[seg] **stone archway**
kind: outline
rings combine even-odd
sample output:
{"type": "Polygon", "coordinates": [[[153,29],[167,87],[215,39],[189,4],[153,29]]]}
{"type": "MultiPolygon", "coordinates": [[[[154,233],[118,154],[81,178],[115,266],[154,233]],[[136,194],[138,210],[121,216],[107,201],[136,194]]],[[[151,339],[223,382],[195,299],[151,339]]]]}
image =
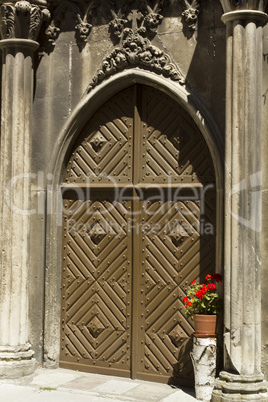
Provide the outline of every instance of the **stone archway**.
{"type": "Polygon", "coordinates": [[[151,87],[143,85],[132,85],[109,99],[92,117],[85,126],[72,148],[65,170],[63,190],[63,246],[61,350],[60,365],[64,367],[108,374],[115,374],[156,381],[190,384],[192,379],[190,357],[192,324],[186,320],[182,301],[188,284],[194,279],[203,278],[207,273],[215,271],[216,251],[216,181],[211,155],[204,138],[190,116],[170,97],[151,87]]]}
{"type": "Polygon", "coordinates": [[[62,239],[62,214],[59,199],[61,195],[59,187],[63,180],[70,152],[79,134],[87,122],[104,102],[104,98],[108,99],[119,91],[131,85],[138,83],[156,88],[171,99],[188,114],[204,138],[210,151],[213,162],[215,172],[217,193],[216,198],[217,209],[216,224],[217,231],[216,236],[217,249],[216,262],[216,270],[221,271],[222,259],[222,190],[223,181],[221,155],[222,156],[220,134],[213,120],[200,101],[192,94],[187,92],[182,86],[164,78],[139,69],[132,69],[118,74],[110,78],[83,98],[67,122],[55,144],[54,153],[51,158],[51,162],[48,171],[52,173],[53,181],[47,192],[49,209],[54,212],[47,215],[46,284],[44,348],[44,367],[56,367],[59,361],[60,341],[59,325],[61,314],[61,279],[62,257],[61,249],[62,239]]]}

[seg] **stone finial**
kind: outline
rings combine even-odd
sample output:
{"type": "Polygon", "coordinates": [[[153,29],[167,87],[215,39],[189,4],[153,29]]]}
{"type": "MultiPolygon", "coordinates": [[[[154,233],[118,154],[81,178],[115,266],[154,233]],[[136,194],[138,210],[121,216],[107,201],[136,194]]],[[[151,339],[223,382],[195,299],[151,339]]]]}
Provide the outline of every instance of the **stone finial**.
{"type": "Polygon", "coordinates": [[[16,38],[36,40],[38,36],[43,22],[49,20],[50,16],[49,11],[45,8],[41,7],[36,4],[42,4],[46,2],[40,0],[40,1],[31,2],[24,0],[13,2],[2,2],[0,9],[0,27],[1,39],[12,39],[16,38]]]}
{"type": "Polygon", "coordinates": [[[78,23],[75,27],[77,33],[82,41],[85,42],[87,41],[87,37],[88,37],[90,33],[93,25],[88,22],[87,21],[87,16],[86,14],[83,20],[80,15],[80,14],[77,15],[78,23]]]}
{"type": "Polygon", "coordinates": [[[182,18],[183,16],[185,20],[188,25],[189,29],[194,30],[196,29],[196,26],[198,18],[200,3],[201,2],[197,0],[193,0],[190,4],[190,2],[186,0],[184,0],[185,6],[186,7],[182,14],[182,18]]]}

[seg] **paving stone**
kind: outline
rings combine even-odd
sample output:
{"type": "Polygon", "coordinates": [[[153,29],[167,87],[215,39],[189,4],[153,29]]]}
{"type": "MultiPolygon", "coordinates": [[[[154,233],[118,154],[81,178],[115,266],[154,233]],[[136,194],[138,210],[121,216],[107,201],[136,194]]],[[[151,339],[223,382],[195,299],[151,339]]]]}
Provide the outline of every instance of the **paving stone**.
{"type": "Polygon", "coordinates": [[[138,383],[132,382],[134,383],[128,382],[126,382],[118,380],[111,380],[107,382],[96,387],[95,390],[99,392],[104,393],[114,394],[121,395],[131,390],[139,385],[138,383]]]}
{"type": "Polygon", "coordinates": [[[81,402],[85,401],[90,402],[142,402],[146,401],[150,402],[191,402],[196,400],[192,396],[180,389],[170,387],[169,385],[149,382],[145,381],[87,373],[82,373],[70,370],[60,369],[51,370],[45,369],[38,369],[36,375],[28,385],[15,383],[11,380],[1,380],[0,385],[0,402],[7,402],[81,402]]]}
{"type": "Polygon", "coordinates": [[[145,383],[140,384],[134,389],[124,394],[126,396],[130,396],[134,398],[139,401],[159,401],[163,398],[174,392],[171,387],[167,385],[154,383],[144,382],[145,383]]]}

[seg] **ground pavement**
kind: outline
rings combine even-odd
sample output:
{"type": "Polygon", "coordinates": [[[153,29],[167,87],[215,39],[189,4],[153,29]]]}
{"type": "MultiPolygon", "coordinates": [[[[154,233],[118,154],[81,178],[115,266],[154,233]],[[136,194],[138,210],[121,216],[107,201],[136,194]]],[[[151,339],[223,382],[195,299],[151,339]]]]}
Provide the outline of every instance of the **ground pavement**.
{"type": "Polygon", "coordinates": [[[90,402],[175,402],[191,402],[196,401],[193,389],[180,389],[164,384],[154,383],[145,381],[128,379],[95,374],[83,373],[75,371],[63,369],[58,369],[52,370],[39,368],[32,377],[19,382],[14,380],[0,380],[0,401],[5,402],[90,402]]]}

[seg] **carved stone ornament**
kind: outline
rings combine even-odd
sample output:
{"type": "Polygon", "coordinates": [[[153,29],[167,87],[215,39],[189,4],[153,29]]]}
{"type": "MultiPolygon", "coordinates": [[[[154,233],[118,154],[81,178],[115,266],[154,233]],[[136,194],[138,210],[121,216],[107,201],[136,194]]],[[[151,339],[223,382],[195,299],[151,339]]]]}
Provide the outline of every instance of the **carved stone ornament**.
{"type": "Polygon", "coordinates": [[[186,0],[184,0],[184,1],[186,8],[182,15],[188,25],[189,29],[194,30],[196,29],[197,22],[198,18],[199,10],[200,5],[198,0],[194,0],[190,3],[186,0]]]}
{"type": "Polygon", "coordinates": [[[53,45],[55,45],[55,41],[58,37],[60,33],[61,29],[61,25],[64,18],[64,15],[68,14],[73,16],[77,23],[75,27],[76,35],[78,42],[86,42],[87,38],[91,32],[92,26],[91,22],[92,18],[92,13],[94,13],[95,8],[95,4],[94,0],[71,0],[69,1],[55,0],[52,2],[52,18],[51,23],[46,30],[46,35],[49,42],[53,45]]]}
{"type": "MultiPolygon", "coordinates": [[[[163,16],[159,14],[163,2],[157,1],[154,8],[149,7],[148,1],[142,3],[143,7],[139,7],[138,3],[136,9],[131,9],[126,12],[126,8],[120,10],[117,14],[113,11],[114,18],[109,24],[112,35],[119,41],[119,46],[114,49],[111,54],[104,59],[101,67],[93,78],[85,93],[88,93],[107,77],[121,70],[130,66],[142,66],[165,76],[173,80],[177,80],[183,85],[185,81],[183,75],[175,65],[171,61],[170,57],[163,51],[152,44],[148,37],[155,35],[158,27],[161,23],[163,16]],[[143,8],[146,3],[146,9],[143,8]]],[[[137,4],[133,2],[132,6],[137,4]]]]}
{"type": "Polygon", "coordinates": [[[54,25],[54,23],[51,23],[46,30],[46,34],[48,41],[49,42],[53,45],[55,45],[55,41],[58,37],[60,32],[60,28],[54,25]]]}
{"type": "Polygon", "coordinates": [[[87,13],[85,16],[83,20],[82,19],[80,15],[79,13],[77,17],[79,22],[75,28],[78,34],[82,41],[86,42],[87,38],[91,32],[92,26],[91,24],[87,22],[87,13]]]}
{"type": "MultiPolygon", "coordinates": [[[[50,43],[55,44],[55,40],[58,38],[65,15],[71,15],[76,22],[75,28],[77,41],[81,43],[85,43],[92,29],[92,25],[102,23],[110,23],[110,27],[111,31],[115,37],[120,38],[125,27],[130,27],[135,20],[136,27],[132,26],[133,31],[140,24],[140,34],[152,36],[157,32],[158,27],[161,23],[163,18],[161,14],[162,8],[172,0],[49,0],[50,8],[52,16],[51,23],[46,31],[46,35],[50,43]]],[[[202,0],[175,0],[184,3],[185,9],[182,15],[190,30],[195,30],[199,11],[199,5],[202,0]]],[[[39,2],[45,0],[35,0],[39,2]]]]}
{"type": "Polygon", "coordinates": [[[233,11],[244,10],[254,10],[263,12],[267,12],[268,1],[266,0],[220,0],[222,6],[225,13],[233,11]]]}
{"type": "Polygon", "coordinates": [[[24,0],[19,0],[15,4],[5,3],[0,6],[0,26],[1,38],[4,39],[18,38],[36,40],[43,22],[49,20],[50,14],[48,10],[44,8],[40,8],[38,5],[34,5],[29,2],[24,0]]]}

